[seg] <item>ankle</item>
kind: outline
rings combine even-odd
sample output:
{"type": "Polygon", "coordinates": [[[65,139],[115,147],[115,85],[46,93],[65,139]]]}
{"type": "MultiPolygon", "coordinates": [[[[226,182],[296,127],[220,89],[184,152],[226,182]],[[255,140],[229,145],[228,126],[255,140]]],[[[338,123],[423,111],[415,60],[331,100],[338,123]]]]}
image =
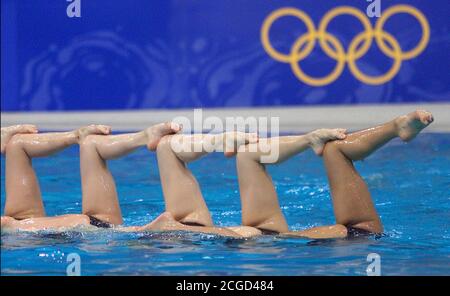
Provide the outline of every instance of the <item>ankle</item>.
{"type": "Polygon", "coordinates": [[[147,145],[148,141],[150,141],[150,138],[147,132],[147,130],[143,130],[143,131],[138,132],[134,134],[129,135],[133,137],[135,137],[134,138],[139,146],[143,146],[147,145]]]}
{"type": "Polygon", "coordinates": [[[84,137],[80,129],[76,129],[78,130],[71,131],[66,133],[66,137],[71,140],[71,143],[74,144],[81,144],[86,137],[85,135],[84,137]]]}
{"type": "Polygon", "coordinates": [[[399,137],[400,129],[401,131],[402,122],[403,122],[407,119],[407,115],[403,115],[396,118],[387,124],[389,129],[389,130],[393,137],[399,137]]]}
{"type": "Polygon", "coordinates": [[[305,141],[307,145],[311,147],[316,141],[317,141],[318,137],[315,132],[317,131],[312,131],[302,136],[299,136],[299,141],[305,141]]]}
{"type": "Polygon", "coordinates": [[[79,129],[75,130],[74,130],[70,132],[68,132],[68,134],[75,138],[78,141],[76,142],[80,142],[81,138],[81,133],[79,129]]]}

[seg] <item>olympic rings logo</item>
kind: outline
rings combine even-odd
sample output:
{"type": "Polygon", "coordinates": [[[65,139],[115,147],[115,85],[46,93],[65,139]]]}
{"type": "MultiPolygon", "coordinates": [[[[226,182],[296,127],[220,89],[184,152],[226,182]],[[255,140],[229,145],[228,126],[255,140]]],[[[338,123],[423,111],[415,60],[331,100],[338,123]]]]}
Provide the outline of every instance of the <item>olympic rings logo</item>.
{"type": "Polygon", "coordinates": [[[261,28],[261,41],[266,52],[277,61],[290,64],[292,71],[299,80],[313,86],[323,86],[334,82],[341,74],[347,62],[352,74],[358,79],[366,84],[375,85],[386,83],[396,75],[400,69],[402,61],[411,59],[419,55],[427,46],[430,36],[430,28],[426,17],[417,9],[408,5],[397,5],[388,8],[380,17],[373,28],[369,20],[363,12],[351,6],[342,6],[334,8],[324,15],[317,30],[311,18],[303,11],[295,8],[287,7],[276,10],[266,17],[261,28]],[[397,39],[383,29],[387,20],[392,16],[400,13],[406,13],[415,17],[420,24],[422,31],[422,36],[418,44],[411,50],[404,52],[401,48],[397,39]],[[307,28],[307,32],[299,37],[292,46],[289,54],[285,54],[278,51],[272,46],[269,37],[270,28],[276,20],[285,16],[293,16],[303,21],[307,28]],[[327,32],[328,25],[334,18],[341,15],[349,15],[354,17],[362,23],[364,30],[352,39],[347,51],[336,37],[327,32]],[[371,76],[364,73],[358,68],[356,62],[368,52],[374,40],[384,54],[393,59],[393,64],[385,74],[378,76],[371,76]],[[330,74],[324,77],[312,77],[303,71],[299,63],[307,57],[314,49],[317,40],[325,54],[336,61],[336,65],[330,74]]]}

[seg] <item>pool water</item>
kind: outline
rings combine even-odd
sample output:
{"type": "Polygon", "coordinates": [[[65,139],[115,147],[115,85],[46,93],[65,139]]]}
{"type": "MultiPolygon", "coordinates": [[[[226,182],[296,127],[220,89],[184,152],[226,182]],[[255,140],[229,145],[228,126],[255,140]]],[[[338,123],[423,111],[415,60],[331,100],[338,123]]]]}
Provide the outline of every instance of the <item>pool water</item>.
{"type": "MultiPolygon", "coordinates": [[[[385,236],[364,238],[315,241],[304,239],[287,239],[270,236],[244,240],[221,238],[202,234],[168,233],[125,234],[107,230],[95,232],[75,232],[60,234],[1,234],[1,275],[66,275],[68,253],[77,253],[81,257],[81,275],[366,275],[368,253],[376,253],[381,257],[381,275],[450,275],[450,134],[423,134],[407,145],[396,139],[365,160],[356,165],[368,184],[385,227],[385,236]]],[[[304,229],[309,227],[334,223],[329,190],[321,159],[309,151],[283,164],[269,167],[279,194],[281,206],[292,229],[304,229]]],[[[142,149],[124,158],[109,163],[116,180],[126,225],[141,225],[149,222],[163,211],[164,207],[155,154],[142,149]]],[[[81,195],[77,146],[51,157],[33,160],[39,178],[48,216],[81,212],[81,195]]],[[[234,159],[226,159],[220,154],[212,154],[190,166],[198,179],[216,224],[225,226],[240,224],[240,205],[234,159]]],[[[4,159],[2,155],[1,178],[2,214],[5,200],[4,181],[4,159]]]]}

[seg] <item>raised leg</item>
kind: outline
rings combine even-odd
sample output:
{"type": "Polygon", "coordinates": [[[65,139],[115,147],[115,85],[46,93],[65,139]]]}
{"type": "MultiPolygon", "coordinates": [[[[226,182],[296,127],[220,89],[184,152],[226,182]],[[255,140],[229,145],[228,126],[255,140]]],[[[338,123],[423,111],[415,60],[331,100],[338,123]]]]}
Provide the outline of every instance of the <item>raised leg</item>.
{"type": "Polygon", "coordinates": [[[314,238],[330,238],[345,237],[349,235],[349,230],[363,231],[373,233],[380,233],[384,230],[381,221],[376,211],[366,184],[353,166],[353,161],[363,159],[395,137],[399,137],[406,142],[413,139],[419,132],[433,121],[433,117],[431,113],[424,111],[416,111],[377,127],[368,129],[348,135],[345,140],[329,142],[325,146],[323,155],[330,186],[336,220],[337,225],[315,227],[307,230],[283,233],[287,235],[314,238]]]}
{"type": "Polygon", "coordinates": [[[82,194],[83,198],[82,207],[83,214],[91,216],[103,221],[116,225],[122,224],[123,221],[114,180],[107,166],[106,160],[114,159],[125,155],[140,147],[145,146],[150,150],[154,150],[163,136],[175,133],[181,130],[179,126],[170,122],[156,125],[149,128],[141,132],[129,134],[109,136],[92,135],[88,136],[81,140],[80,147],[80,163],[82,187],[82,194]]]}
{"type": "Polygon", "coordinates": [[[288,231],[288,226],[280,208],[276,192],[270,176],[266,170],[265,165],[261,163],[261,157],[269,152],[261,152],[273,149],[279,149],[278,153],[279,157],[274,163],[280,163],[293,156],[311,147],[317,154],[321,154],[323,149],[323,144],[327,141],[337,139],[341,139],[345,137],[345,130],[341,129],[325,129],[312,132],[306,135],[275,138],[268,139],[268,142],[262,141],[257,144],[250,144],[246,152],[239,152],[237,158],[237,166],[242,208],[242,225],[249,226],[264,230],[278,232],[284,232],[288,231]],[[262,147],[262,145],[270,145],[271,148],[262,147]],[[272,141],[276,141],[276,145],[272,145],[272,141]]]}
{"type": "Polygon", "coordinates": [[[257,141],[257,136],[253,134],[235,133],[224,133],[226,134],[209,135],[177,135],[164,137],[157,148],[158,163],[165,202],[166,207],[166,211],[171,213],[177,221],[187,224],[193,224],[205,226],[212,226],[213,222],[197,181],[191,172],[187,167],[187,163],[191,162],[210,152],[216,151],[221,148],[229,151],[224,151],[228,155],[236,153],[225,148],[231,147],[230,143],[243,144],[257,141]]]}
{"type": "Polygon", "coordinates": [[[353,227],[375,233],[381,233],[383,229],[380,218],[377,213],[370,195],[367,185],[353,166],[353,161],[363,159],[385,144],[392,139],[398,136],[405,141],[408,141],[415,137],[421,130],[430,124],[433,120],[431,113],[424,111],[416,111],[404,116],[400,117],[383,125],[358,132],[348,135],[346,139],[341,141],[336,141],[326,144],[323,157],[331,189],[334,210],[337,224],[353,227]]]}
{"type": "Polygon", "coordinates": [[[32,167],[32,158],[47,156],[57,152],[71,145],[78,143],[79,137],[84,133],[97,133],[106,132],[103,127],[91,126],[76,131],[60,133],[30,134],[16,134],[9,140],[6,146],[6,192],[5,215],[17,219],[24,219],[45,216],[45,212],[38,182],[35,172],[32,167]]]}

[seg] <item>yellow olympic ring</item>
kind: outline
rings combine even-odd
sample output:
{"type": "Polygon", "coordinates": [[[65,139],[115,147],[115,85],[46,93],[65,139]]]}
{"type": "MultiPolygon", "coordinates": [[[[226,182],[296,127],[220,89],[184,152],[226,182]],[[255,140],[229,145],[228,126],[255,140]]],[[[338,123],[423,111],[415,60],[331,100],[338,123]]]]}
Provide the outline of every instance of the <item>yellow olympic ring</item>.
{"type": "Polygon", "coordinates": [[[378,45],[383,51],[387,55],[393,59],[394,54],[390,48],[380,39],[380,34],[383,30],[384,25],[388,18],[395,14],[400,13],[405,13],[410,14],[415,17],[419,22],[421,26],[422,30],[422,37],[417,46],[411,50],[405,53],[401,53],[402,59],[411,59],[417,56],[424,50],[427,45],[429,41],[430,35],[430,28],[427,20],[425,16],[419,11],[412,6],[404,5],[396,5],[398,6],[393,6],[386,10],[377,22],[375,27],[376,39],[378,45]]]}
{"type": "Polygon", "coordinates": [[[356,8],[348,6],[336,7],[325,14],[320,23],[317,32],[311,18],[304,12],[295,8],[287,7],[276,10],[267,16],[263,23],[261,30],[261,40],[266,53],[278,62],[289,63],[294,74],[299,80],[313,86],[323,86],[333,82],[341,75],[347,61],[351,72],[356,78],[365,83],[375,85],[386,83],[394,77],[400,69],[402,61],[414,58],[424,51],[429,41],[430,31],[429,24],[425,16],[414,7],[407,5],[396,5],[387,9],[377,21],[374,30],[367,16],[356,8]],[[422,31],[422,37],[418,44],[411,50],[403,52],[397,40],[390,34],[383,30],[386,21],[392,16],[400,13],[409,14],[416,18],[420,24],[422,31]],[[288,55],[278,51],[272,46],[269,36],[270,29],[274,22],[284,16],[293,16],[301,20],[306,26],[307,32],[296,39],[288,55]],[[331,58],[336,60],[337,64],[330,74],[324,77],[316,78],[309,76],[301,69],[299,62],[306,58],[314,49],[317,39],[323,51],[331,58]],[[356,18],[362,23],[364,30],[353,38],[346,52],[338,39],[326,31],[329,24],[335,17],[346,14],[356,18]],[[356,64],[357,60],[364,56],[370,49],[373,39],[384,54],[394,60],[392,66],[385,74],[378,76],[370,76],[360,71],[356,64]]]}
{"type": "MultiPolygon", "coordinates": [[[[355,8],[347,6],[343,6],[332,9],[328,12],[323,18],[319,26],[319,36],[325,34],[327,28],[329,23],[336,17],[343,14],[347,14],[352,15],[358,19],[362,24],[366,32],[371,32],[372,28],[371,24],[368,18],[359,10],[355,8]]],[[[357,59],[366,54],[372,44],[372,40],[371,36],[367,36],[364,44],[359,51],[355,54],[357,59]]],[[[322,48],[331,58],[337,59],[338,57],[328,45],[324,39],[320,38],[319,41],[322,48]]]]}
{"type": "MultiPolygon", "coordinates": [[[[345,65],[345,54],[344,49],[339,41],[334,36],[330,34],[324,35],[324,39],[328,39],[336,49],[338,53],[337,56],[338,56],[337,63],[332,73],[325,77],[321,78],[314,78],[309,76],[302,71],[298,62],[299,60],[292,59],[290,64],[294,74],[302,81],[309,81],[310,84],[314,86],[320,86],[328,84],[332,82],[337,79],[344,69],[345,65]]],[[[291,50],[291,57],[299,50],[307,40],[307,39],[310,36],[304,35],[296,41],[293,46],[291,50]]]]}
{"type": "MultiPolygon", "coordinates": [[[[392,79],[396,75],[400,69],[402,60],[401,48],[397,41],[393,36],[388,33],[384,32],[380,32],[382,38],[387,40],[394,49],[394,62],[390,69],[386,74],[375,77],[367,75],[363,73],[357,68],[356,63],[356,59],[348,59],[349,67],[350,71],[361,81],[367,84],[377,85],[385,83],[392,79]]],[[[349,48],[350,52],[354,51],[359,44],[363,38],[366,38],[364,33],[361,33],[355,37],[349,48]]]]}
{"type": "MultiPolygon", "coordinates": [[[[273,58],[278,61],[282,62],[289,63],[292,59],[290,55],[280,53],[273,48],[269,39],[269,31],[271,27],[275,20],[283,16],[294,16],[298,18],[304,22],[306,26],[308,31],[312,34],[316,31],[314,24],[310,17],[302,11],[294,8],[282,8],[275,11],[266,18],[263,24],[261,31],[261,38],[266,51],[273,58]]],[[[304,54],[305,57],[312,51],[315,44],[315,39],[311,37],[312,41],[305,50],[306,54],[304,54]]],[[[302,56],[298,56],[299,59],[302,56]]]]}

